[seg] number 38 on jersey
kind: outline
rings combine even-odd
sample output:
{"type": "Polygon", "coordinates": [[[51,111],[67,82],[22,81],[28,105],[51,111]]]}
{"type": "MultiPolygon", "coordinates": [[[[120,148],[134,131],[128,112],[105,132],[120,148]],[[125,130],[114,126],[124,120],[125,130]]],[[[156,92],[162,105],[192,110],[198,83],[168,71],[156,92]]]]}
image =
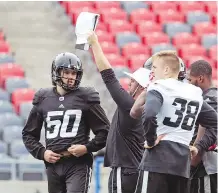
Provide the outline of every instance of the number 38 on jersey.
{"type": "Polygon", "coordinates": [[[195,123],[197,116],[199,112],[199,102],[197,101],[192,101],[188,102],[187,100],[179,98],[175,98],[175,99],[172,104],[174,110],[176,107],[174,114],[171,114],[171,117],[165,117],[163,121],[163,125],[164,125],[175,128],[180,126],[182,130],[183,129],[186,130],[191,131],[195,123]]]}
{"type": "Polygon", "coordinates": [[[82,111],[80,110],[67,110],[66,112],[64,111],[51,111],[47,113],[47,117],[46,120],[47,126],[46,137],[47,139],[51,139],[55,138],[59,136],[62,138],[74,137],[77,135],[82,115],[82,111]],[[75,119],[70,118],[73,116],[75,119]],[[61,116],[61,121],[60,119],[61,116]]]}

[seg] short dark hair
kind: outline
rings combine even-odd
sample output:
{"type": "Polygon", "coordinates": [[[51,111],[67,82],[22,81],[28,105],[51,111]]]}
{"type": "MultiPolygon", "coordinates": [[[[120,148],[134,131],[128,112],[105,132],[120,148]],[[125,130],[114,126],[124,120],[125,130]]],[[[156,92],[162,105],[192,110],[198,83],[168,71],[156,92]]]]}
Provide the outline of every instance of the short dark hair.
{"type": "Polygon", "coordinates": [[[195,77],[198,76],[202,75],[204,76],[208,76],[206,77],[211,78],[212,76],[212,68],[210,64],[208,62],[204,60],[199,60],[195,61],[195,62],[191,64],[189,69],[190,71],[190,75],[195,76],[195,77]]]}

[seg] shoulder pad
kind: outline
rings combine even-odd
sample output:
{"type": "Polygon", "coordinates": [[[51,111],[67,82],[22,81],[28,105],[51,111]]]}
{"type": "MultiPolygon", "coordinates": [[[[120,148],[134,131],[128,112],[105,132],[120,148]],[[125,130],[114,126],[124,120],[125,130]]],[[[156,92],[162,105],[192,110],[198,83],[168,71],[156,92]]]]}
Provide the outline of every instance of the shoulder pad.
{"type": "Polygon", "coordinates": [[[164,85],[163,83],[162,85],[162,80],[157,80],[157,81],[150,83],[147,90],[149,91],[152,90],[158,90],[158,91],[163,89],[164,85]]]}
{"type": "Polygon", "coordinates": [[[83,88],[81,89],[85,91],[86,99],[87,99],[87,103],[101,104],[100,103],[100,99],[98,91],[93,87],[81,87],[83,88]]]}
{"type": "Polygon", "coordinates": [[[188,83],[183,82],[179,81],[175,81],[171,79],[165,79],[163,80],[158,80],[149,85],[148,90],[156,90],[160,92],[160,93],[164,93],[167,94],[169,92],[180,92],[180,94],[184,92],[183,91],[187,94],[185,95],[190,98],[191,95],[196,96],[201,96],[201,100],[202,98],[202,90],[200,88],[188,83]]]}
{"type": "Polygon", "coordinates": [[[36,92],[34,96],[32,104],[35,105],[39,104],[45,99],[47,95],[51,90],[51,88],[42,88],[36,92]]]}

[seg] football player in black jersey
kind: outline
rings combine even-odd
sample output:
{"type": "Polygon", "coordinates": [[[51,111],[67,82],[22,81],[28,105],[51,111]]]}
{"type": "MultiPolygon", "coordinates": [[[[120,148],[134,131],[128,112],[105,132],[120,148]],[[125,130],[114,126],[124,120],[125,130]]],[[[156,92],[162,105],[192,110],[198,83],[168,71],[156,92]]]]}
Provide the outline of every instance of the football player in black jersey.
{"type": "MultiPolygon", "coordinates": [[[[217,152],[213,151],[217,147],[216,144],[210,148],[211,151],[205,151],[201,154],[195,157],[192,161],[190,184],[190,193],[197,193],[199,192],[204,193],[208,192],[209,193],[213,193],[217,192],[217,152]]],[[[210,64],[206,61],[202,60],[198,60],[191,64],[189,69],[188,78],[189,82],[194,85],[200,87],[203,91],[203,99],[212,107],[217,111],[217,88],[213,86],[212,79],[212,68],[210,64]]],[[[191,145],[195,144],[201,139],[205,132],[205,128],[201,127],[202,126],[197,125],[191,145]]]]}
{"type": "Polygon", "coordinates": [[[28,151],[37,159],[44,160],[46,167],[48,182],[48,189],[49,193],[87,193],[89,186],[91,175],[91,170],[93,162],[92,157],[92,152],[95,152],[105,147],[109,126],[109,122],[104,111],[100,105],[100,100],[98,92],[94,88],[88,87],[79,87],[83,73],[82,64],[79,58],[75,55],[71,53],[62,53],[57,55],[52,64],[51,73],[53,87],[39,90],[35,95],[33,101],[33,107],[30,113],[27,121],[22,133],[24,143],[28,151]],[[43,122],[45,129],[46,148],[39,142],[41,130],[43,122]],[[90,128],[96,136],[90,142],[90,128]]]}

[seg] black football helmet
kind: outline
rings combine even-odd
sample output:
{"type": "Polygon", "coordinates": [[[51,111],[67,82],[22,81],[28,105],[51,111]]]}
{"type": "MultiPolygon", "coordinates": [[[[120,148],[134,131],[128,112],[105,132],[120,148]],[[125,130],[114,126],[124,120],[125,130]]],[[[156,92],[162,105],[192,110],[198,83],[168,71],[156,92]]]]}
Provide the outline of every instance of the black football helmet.
{"type": "Polygon", "coordinates": [[[78,88],[82,78],[83,73],[82,64],[81,60],[74,54],[73,53],[65,52],[67,53],[62,53],[57,55],[54,60],[53,60],[51,69],[52,83],[54,86],[58,85],[62,87],[63,89],[68,91],[72,90],[76,90],[78,88]],[[61,73],[61,69],[71,69],[77,73],[74,86],[70,86],[62,81],[61,73]]]}
{"type": "MultiPolygon", "coordinates": [[[[179,74],[178,79],[181,80],[185,79],[186,75],[186,67],[183,61],[180,57],[178,57],[180,62],[180,70],[179,74]]],[[[148,58],[150,59],[146,59],[148,60],[145,62],[143,67],[149,70],[151,70],[152,66],[152,57],[148,58]]]]}

